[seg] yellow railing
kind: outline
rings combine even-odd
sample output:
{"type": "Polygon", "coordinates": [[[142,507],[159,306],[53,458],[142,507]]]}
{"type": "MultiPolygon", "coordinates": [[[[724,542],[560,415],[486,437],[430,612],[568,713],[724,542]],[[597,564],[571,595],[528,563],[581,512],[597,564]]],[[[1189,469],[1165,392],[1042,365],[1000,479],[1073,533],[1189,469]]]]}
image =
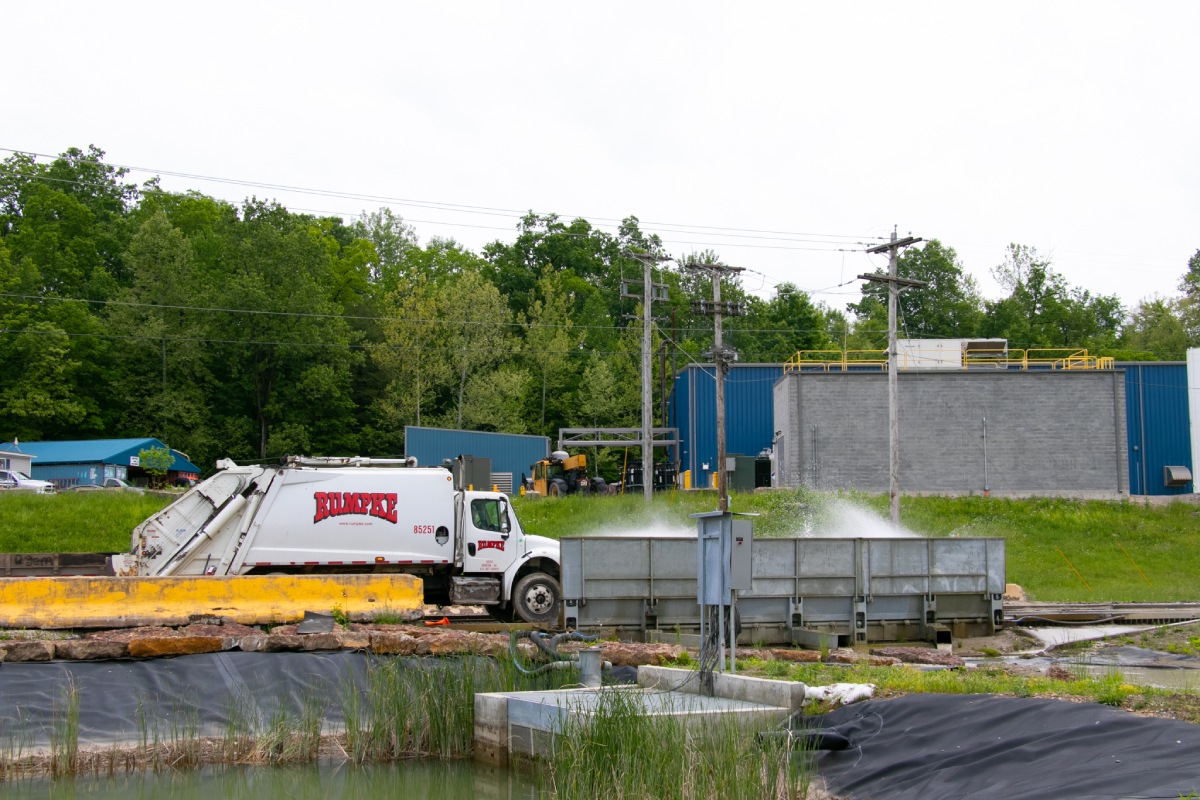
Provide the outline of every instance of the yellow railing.
{"type": "Polygon", "coordinates": [[[784,364],[785,373],[805,371],[821,371],[825,372],[859,370],[867,371],[871,370],[886,371],[888,366],[887,350],[809,350],[798,352],[784,364]]]}
{"type": "MultiPolygon", "coordinates": [[[[1085,348],[1036,348],[1032,349],[970,349],[963,351],[957,368],[964,370],[986,368],[1017,370],[1101,370],[1114,368],[1115,360],[1111,357],[1091,356],[1085,348]]],[[[888,367],[887,350],[805,350],[798,352],[784,364],[784,373],[811,371],[831,372],[864,371],[886,371],[888,367]]],[[[898,368],[902,371],[933,368],[949,369],[954,368],[953,356],[942,350],[920,350],[909,348],[900,352],[898,368]]]]}

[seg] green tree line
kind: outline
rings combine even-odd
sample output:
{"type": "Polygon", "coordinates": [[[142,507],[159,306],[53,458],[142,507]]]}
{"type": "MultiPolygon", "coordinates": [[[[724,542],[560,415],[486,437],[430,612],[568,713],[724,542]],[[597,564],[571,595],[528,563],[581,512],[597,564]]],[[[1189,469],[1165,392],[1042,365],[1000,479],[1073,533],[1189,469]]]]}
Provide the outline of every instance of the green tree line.
{"type": "MultiPolygon", "coordinates": [[[[645,234],[631,215],[611,234],[586,221],[531,212],[519,221],[513,242],[494,241],[476,253],[447,238],[420,242],[413,229],[386,207],[351,221],[292,212],[275,202],[251,197],[239,206],[201,194],[164,192],[156,179],[137,187],[94,146],[44,162],[20,153],[0,163],[0,439],[67,439],[154,435],[206,466],[221,456],[254,461],[290,453],[388,455],[402,452],[406,424],[554,435],[560,427],[637,426],[640,418],[641,308],[641,255],[668,256],[657,236],[645,234]]],[[[1129,311],[1117,299],[1070,286],[1034,248],[1014,244],[994,274],[1009,295],[986,302],[952,248],[934,240],[903,253],[899,272],[930,285],[900,295],[900,331],[909,338],[1004,337],[1012,347],[1088,347],[1094,354],[1143,359],[1175,359],[1200,342],[1200,251],[1189,261],[1177,298],[1145,300],[1129,311]]],[[[747,292],[736,277],[725,279],[721,298],[741,305],[743,315],[726,319],[726,340],[745,362],[781,362],[803,349],[880,349],[886,340],[886,295],[879,285],[866,284],[860,300],[840,310],[814,300],[794,284],[782,283],[765,299],[747,292]]],[[[667,286],[667,299],[654,303],[656,409],[664,376],[712,349],[712,323],[697,304],[712,297],[711,272],[689,267],[718,261],[713,252],[691,252],[656,266],[654,280],[667,286]]]]}

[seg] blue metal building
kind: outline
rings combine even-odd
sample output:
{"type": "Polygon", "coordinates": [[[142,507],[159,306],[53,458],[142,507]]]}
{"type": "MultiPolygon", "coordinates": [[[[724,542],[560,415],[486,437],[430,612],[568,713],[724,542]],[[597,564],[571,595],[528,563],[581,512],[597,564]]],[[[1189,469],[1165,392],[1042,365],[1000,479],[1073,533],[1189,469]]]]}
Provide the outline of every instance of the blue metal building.
{"type": "MultiPolygon", "coordinates": [[[[692,364],[677,373],[668,406],[669,426],[678,428],[682,443],[679,454],[680,470],[691,470],[692,486],[708,486],[717,467],[715,373],[712,364],[692,364]]],[[[765,449],[772,447],[774,436],[773,385],[783,374],[783,364],[733,364],[725,378],[726,438],[726,453],[755,456],[765,449]]]]}
{"type": "Polygon", "coordinates": [[[1179,486],[1166,486],[1164,479],[1164,468],[1170,466],[1185,466],[1194,477],[1196,465],[1192,463],[1191,445],[1188,433],[1189,417],[1188,379],[1185,362],[1131,362],[1116,364],[1126,372],[1126,414],[1129,448],[1129,485],[1131,495],[1168,495],[1192,493],[1195,489],[1194,482],[1179,486]]]}
{"type": "Polygon", "coordinates": [[[439,466],[445,460],[467,455],[491,459],[491,471],[504,491],[510,491],[519,485],[519,478],[522,473],[529,474],[530,464],[548,457],[550,450],[549,437],[539,436],[405,426],[405,455],[415,457],[421,466],[439,466]]]}
{"type": "Polygon", "coordinates": [[[140,464],[139,453],[147,449],[169,449],[174,459],[167,473],[168,483],[181,478],[199,478],[200,470],[185,454],[169,448],[157,438],[139,438],[61,441],[21,442],[19,450],[34,457],[31,477],[52,482],[62,489],[80,485],[96,485],[108,478],[136,481],[146,475],[140,464]]]}

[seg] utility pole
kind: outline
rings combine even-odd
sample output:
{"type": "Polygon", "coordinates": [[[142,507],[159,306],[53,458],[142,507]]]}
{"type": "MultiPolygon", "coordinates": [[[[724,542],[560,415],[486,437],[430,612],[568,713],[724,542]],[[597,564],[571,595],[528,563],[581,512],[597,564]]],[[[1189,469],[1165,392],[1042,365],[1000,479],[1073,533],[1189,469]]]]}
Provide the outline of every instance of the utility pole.
{"type": "MultiPolygon", "coordinates": [[[[652,328],[653,318],[651,312],[652,301],[656,295],[661,299],[666,300],[666,284],[653,284],[652,270],[655,263],[670,260],[667,256],[654,255],[647,253],[628,253],[643,264],[642,322],[643,327],[641,383],[642,393],[642,474],[644,499],[647,503],[652,502],[654,487],[653,482],[654,470],[653,435],[654,425],[652,395],[652,328]]],[[[636,296],[625,293],[623,284],[622,297],[636,296]]]]}
{"type": "Polygon", "coordinates": [[[888,285],[888,369],[889,449],[889,501],[890,517],[893,525],[898,526],[900,521],[899,502],[899,466],[898,383],[897,307],[900,288],[926,287],[927,283],[898,277],[898,250],[917,243],[923,240],[909,236],[899,240],[894,226],[889,242],[866,249],[867,253],[889,252],[889,271],[886,276],[878,273],[860,274],[857,278],[888,285]]]}
{"type": "Polygon", "coordinates": [[[716,397],[717,470],[718,512],[728,512],[728,494],[726,460],[726,439],[724,378],[728,371],[730,362],[736,360],[736,353],[723,345],[722,316],[738,316],[743,313],[740,304],[721,301],[721,280],[725,275],[740,273],[744,268],[715,264],[690,264],[688,268],[710,272],[712,280],[714,297],[711,303],[703,301],[694,304],[694,311],[714,317],[714,344],[712,355],[715,369],[716,397]]]}

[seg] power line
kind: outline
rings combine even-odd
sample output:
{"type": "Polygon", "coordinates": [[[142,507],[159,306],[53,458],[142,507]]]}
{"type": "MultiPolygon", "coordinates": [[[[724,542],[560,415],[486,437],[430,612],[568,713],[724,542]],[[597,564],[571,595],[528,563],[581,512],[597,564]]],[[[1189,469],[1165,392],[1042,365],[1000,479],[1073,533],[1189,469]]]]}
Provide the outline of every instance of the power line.
{"type": "MultiPolygon", "coordinates": [[[[523,219],[531,212],[523,210],[426,200],[298,186],[261,181],[211,176],[174,170],[166,170],[103,161],[82,156],[75,161],[111,167],[128,171],[275,191],[446,211],[523,219]]],[[[873,236],[800,232],[638,220],[640,225],[674,229],[672,233],[693,234],[729,238],[754,238],[767,240],[830,244],[839,239],[849,243],[859,243],[864,239],[883,239],[873,236]]],[[[559,217],[605,222],[607,227],[623,224],[624,220],[583,214],[555,214],[559,217]]],[[[1,147],[0,151],[56,160],[63,156],[1,147]]],[[[459,222],[459,226],[491,229],[496,226],[475,226],[459,222]]],[[[706,245],[704,242],[674,241],[678,244],[706,245]]],[[[425,224],[452,224],[435,221],[421,221],[425,224]]],[[[706,244],[725,245],[719,241],[706,244]]],[[[46,176],[48,180],[64,180],[46,176]]],[[[818,250],[828,250],[831,248],[814,248],[818,250]]]]}

